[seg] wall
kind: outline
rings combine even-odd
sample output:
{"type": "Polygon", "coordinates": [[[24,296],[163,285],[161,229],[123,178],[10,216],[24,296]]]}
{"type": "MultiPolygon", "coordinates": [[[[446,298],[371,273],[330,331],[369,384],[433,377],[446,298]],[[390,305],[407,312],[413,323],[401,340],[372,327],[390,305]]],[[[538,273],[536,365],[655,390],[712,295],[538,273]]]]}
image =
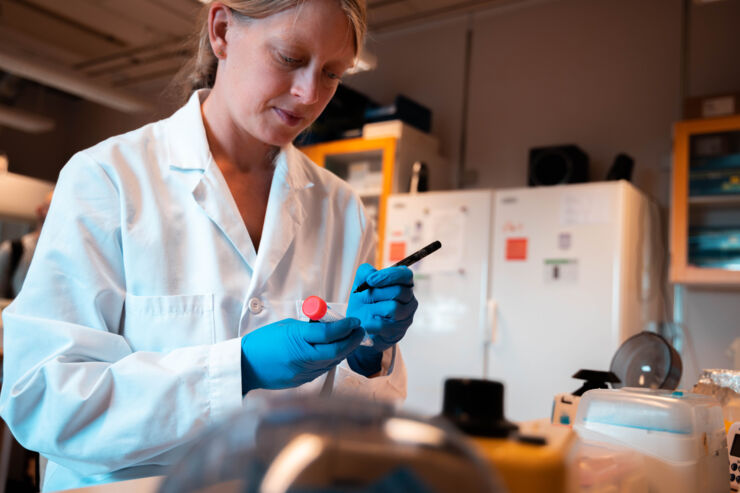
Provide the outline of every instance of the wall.
{"type": "Polygon", "coordinates": [[[172,113],[178,105],[170,96],[152,97],[158,104],[148,112],[132,114],[124,113],[51,89],[31,83],[26,83],[14,101],[9,105],[53,118],[57,124],[53,131],[40,134],[31,134],[0,126],[0,152],[5,152],[9,158],[9,171],[51,181],[56,181],[59,171],[74,153],[91,146],[109,137],[135,129],[149,122],[154,121],[172,113]]]}
{"type": "Polygon", "coordinates": [[[668,178],[670,171],[670,122],[679,118],[680,40],[681,0],[617,1],[562,0],[551,2],[541,2],[515,9],[483,11],[455,22],[377,36],[370,48],[377,53],[381,64],[375,73],[360,74],[347,82],[373,97],[388,101],[395,91],[409,93],[434,110],[435,122],[452,118],[447,128],[433,128],[454,165],[459,165],[460,131],[465,31],[469,22],[473,29],[465,167],[477,174],[476,187],[525,186],[528,148],[574,141],[591,156],[593,179],[603,178],[617,153],[626,152],[636,159],[635,183],[665,204],[668,200],[668,178]],[[414,85],[421,86],[421,91],[410,93],[414,85]]]}
{"type": "Polygon", "coordinates": [[[76,131],[69,138],[66,144],[66,151],[69,156],[80,150],[87,148],[105,139],[140,127],[145,124],[162,118],[170,114],[174,109],[171,104],[163,103],[148,112],[135,114],[127,114],[92,103],[81,102],[77,107],[74,115],[73,124],[76,131]]]}
{"type": "Polygon", "coordinates": [[[67,160],[66,144],[72,129],[69,123],[69,116],[73,114],[78,100],[63,93],[51,90],[47,90],[35,85],[25,85],[22,90],[14,106],[35,113],[50,116],[57,122],[54,131],[38,134],[32,134],[0,126],[0,151],[8,154],[8,171],[50,181],[55,181],[61,164],[67,160]]]}
{"type": "Polygon", "coordinates": [[[738,324],[740,317],[740,304],[738,300],[739,293],[735,290],[723,291],[719,290],[691,288],[685,291],[683,298],[683,312],[685,333],[684,337],[690,350],[683,357],[685,362],[684,383],[693,375],[697,375],[704,368],[733,368],[734,361],[729,349],[735,339],[740,337],[740,330],[738,324]]]}
{"type": "MultiPolygon", "coordinates": [[[[440,152],[454,163],[460,152],[460,129],[462,122],[462,105],[464,89],[464,58],[467,21],[463,18],[428,25],[421,29],[412,29],[371,36],[367,44],[370,51],[378,56],[378,66],[376,70],[347,77],[346,83],[353,88],[363,92],[382,105],[392,104],[397,94],[403,94],[428,107],[433,109],[432,132],[440,140],[440,152]]],[[[454,175],[454,166],[450,167],[450,174],[454,175]]]]}
{"type": "Polygon", "coordinates": [[[468,165],[479,170],[480,183],[501,186],[520,186],[526,182],[528,149],[535,146],[576,142],[591,157],[591,180],[603,179],[617,152],[625,152],[635,158],[635,184],[663,202],[667,201],[667,191],[660,179],[668,163],[670,129],[667,123],[677,118],[678,80],[680,73],[680,55],[672,48],[680,40],[679,0],[600,2],[579,0],[549,3],[531,9],[502,14],[482,14],[476,17],[473,59],[468,165]]]}
{"type": "Polygon", "coordinates": [[[689,70],[688,95],[693,96],[721,94],[729,92],[740,92],[740,30],[737,26],[740,22],[740,0],[725,0],[718,2],[712,2],[704,4],[691,4],[689,34],[689,70]]]}

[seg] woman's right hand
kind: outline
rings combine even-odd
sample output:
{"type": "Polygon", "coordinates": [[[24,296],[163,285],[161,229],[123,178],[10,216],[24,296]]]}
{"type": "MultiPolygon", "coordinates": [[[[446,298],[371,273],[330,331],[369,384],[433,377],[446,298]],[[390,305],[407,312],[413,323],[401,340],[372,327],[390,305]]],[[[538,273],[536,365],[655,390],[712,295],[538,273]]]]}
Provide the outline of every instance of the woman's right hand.
{"type": "Polygon", "coordinates": [[[305,322],[292,319],[286,319],[262,327],[243,336],[241,344],[242,350],[241,366],[242,374],[242,394],[257,388],[276,389],[294,387],[313,380],[335,366],[358,347],[364,336],[364,332],[358,319],[350,317],[334,322],[305,322]]]}

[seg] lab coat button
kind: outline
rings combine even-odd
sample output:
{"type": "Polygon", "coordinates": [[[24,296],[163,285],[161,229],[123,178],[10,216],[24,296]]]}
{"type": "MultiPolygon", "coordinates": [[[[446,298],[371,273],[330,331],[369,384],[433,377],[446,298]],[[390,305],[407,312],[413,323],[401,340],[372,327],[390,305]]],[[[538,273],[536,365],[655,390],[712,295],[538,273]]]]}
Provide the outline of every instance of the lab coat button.
{"type": "Polygon", "coordinates": [[[249,300],[249,308],[250,312],[254,314],[258,314],[262,312],[264,306],[260,299],[255,297],[249,300]]]}

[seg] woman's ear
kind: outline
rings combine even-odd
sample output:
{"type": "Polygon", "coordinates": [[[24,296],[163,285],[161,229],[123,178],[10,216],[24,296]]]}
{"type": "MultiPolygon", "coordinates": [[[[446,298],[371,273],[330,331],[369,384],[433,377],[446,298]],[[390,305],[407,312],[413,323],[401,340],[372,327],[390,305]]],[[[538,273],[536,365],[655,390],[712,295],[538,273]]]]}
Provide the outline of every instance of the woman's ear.
{"type": "Polygon", "coordinates": [[[226,55],[227,44],[226,35],[229,26],[232,20],[231,10],[226,6],[219,2],[215,2],[210,5],[208,16],[208,31],[210,44],[214,54],[219,59],[223,59],[226,55]]]}

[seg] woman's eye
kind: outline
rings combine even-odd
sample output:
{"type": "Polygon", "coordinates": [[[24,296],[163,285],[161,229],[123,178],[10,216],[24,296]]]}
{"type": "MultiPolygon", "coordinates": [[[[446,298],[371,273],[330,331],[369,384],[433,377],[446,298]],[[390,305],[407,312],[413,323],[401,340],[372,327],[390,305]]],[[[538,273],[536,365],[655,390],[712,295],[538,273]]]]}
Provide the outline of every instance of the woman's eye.
{"type": "Polygon", "coordinates": [[[286,64],[291,66],[300,64],[301,60],[296,58],[281,54],[280,57],[281,61],[286,64]]]}

